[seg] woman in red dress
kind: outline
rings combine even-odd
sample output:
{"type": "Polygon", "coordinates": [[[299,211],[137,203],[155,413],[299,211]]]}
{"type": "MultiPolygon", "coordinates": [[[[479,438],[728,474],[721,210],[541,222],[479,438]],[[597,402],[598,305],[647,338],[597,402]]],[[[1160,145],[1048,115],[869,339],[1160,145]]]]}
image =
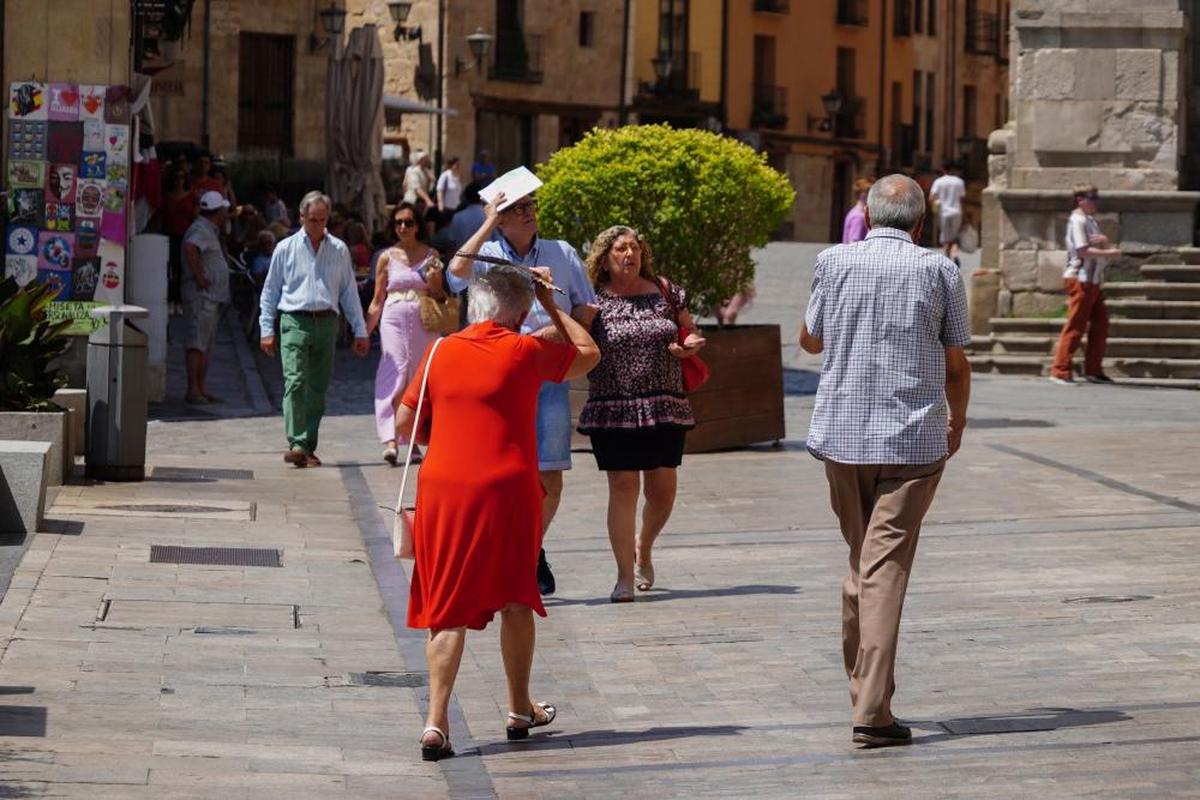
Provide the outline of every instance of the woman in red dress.
{"type": "MultiPolygon", "coordinates": [[[[553,321],[556,331],[545,336],[517,334],[535,293],[527,274],[509,267],[497,267],[475,278],[469,292],[469,318],[473,324],[443,341],[432,360],[417,441],[430,444],[420,471],[414,532],[415,558],[408,614],[409,627],[430,629],[426,652],[430,675],[430,708],[421,741],[422,758],[434,761],[454,754],[448,736],[448,703],[464,649],[466,629],[481,630],[501,612],[501,648],[508,685],[508,739],[525,739],[530,728],[548,725],[557,713],[553,705],[533,702],[528,689],[535,639],[533,613],[545,616],[535,575],[542,533],[542,490],[539,478],[535,429],[536,396],[543,381],[557,382],[586,374],[599,361],[599,350],[582,326],[559,311],[548,287],[538,284],[535,294],[553,321]]],[[[396,431],[407,436],[412,426],[428,351],[396,410],[396,431]]]]}

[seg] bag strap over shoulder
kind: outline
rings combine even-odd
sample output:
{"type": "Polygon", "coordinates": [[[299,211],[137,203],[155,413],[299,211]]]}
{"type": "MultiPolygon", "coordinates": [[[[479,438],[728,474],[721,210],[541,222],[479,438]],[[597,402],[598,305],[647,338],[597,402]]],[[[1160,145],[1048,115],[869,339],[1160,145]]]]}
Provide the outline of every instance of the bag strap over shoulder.
{"type": "Polygon", "coordinates": [[[421,420],[421,411],[424,403],[430,369],[436,351],[445,338],[439,338],[434,341],[423,373],[419,397],[415,412],[414,419],[399,492],[395,508],[395,515],[401,514],[403,509],[403,501],[415,446],[416,432],[421,420]]]}
{"type": "Polygon", "coordinates": [[[673,285],[666,277],[656,276],[656,283],[660,291],[670,310],[671,318],[678,327],[682,327],[680,320],[680,309],[676,302],[672,290],[673,285]]]}

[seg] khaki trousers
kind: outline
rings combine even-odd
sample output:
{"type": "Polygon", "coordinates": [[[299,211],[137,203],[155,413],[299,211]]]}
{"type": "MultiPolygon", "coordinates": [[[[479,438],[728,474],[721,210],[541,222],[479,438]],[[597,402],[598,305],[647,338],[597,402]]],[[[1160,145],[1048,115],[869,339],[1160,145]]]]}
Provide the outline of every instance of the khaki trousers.
{"type": "Polygon", "coordinates": [[[895,689],[894,674],[900,617],[922,521],[931,504],[945,465],[944,460],[924,465],[848,465],[825,460],[832,505],[849,548],[849,572],[843,583],[843,658],[849,680],[855,725],[886,726],[895,721],[889,704],[895,689]]]}

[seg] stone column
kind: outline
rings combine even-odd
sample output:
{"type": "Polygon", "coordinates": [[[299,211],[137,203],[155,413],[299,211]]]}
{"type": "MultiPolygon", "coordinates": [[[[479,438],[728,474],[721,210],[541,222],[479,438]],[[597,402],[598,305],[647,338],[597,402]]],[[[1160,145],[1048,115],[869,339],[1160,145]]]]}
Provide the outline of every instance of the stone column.
{"type": "Polygon", "coordinates": [[[1118,278],[1147,258],[1192,245],[1199,193],[1180,191],[1181,142],[1185,112],[1182,62],[1190,22],[1177,0],[1015,0],[1011,18],[1010,122],[989,138],[989,188],[984,192],[983,266],[1000,271],[996,298],[976,297],[977,302],[993,302],[999,315],[1024,316],[1051,311],[1063,306],[1061,273],[1065,265],[1064,227],[1073,205],[1072,185],[1093,182],[1102,192],[1100,223],[1127,256],[1112,270],[1118,278]]]}

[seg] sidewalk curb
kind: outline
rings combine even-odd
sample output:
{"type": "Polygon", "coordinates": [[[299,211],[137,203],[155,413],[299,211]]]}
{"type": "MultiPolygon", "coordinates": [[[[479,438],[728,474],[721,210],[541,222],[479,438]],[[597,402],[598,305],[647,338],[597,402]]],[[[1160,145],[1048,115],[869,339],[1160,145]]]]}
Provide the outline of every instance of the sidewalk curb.
{"type": "Polygon", "coordinates": [[[273,414],[274,410],[265,387],[265,383],[255,364],[254,356],[246,341],[244,333],[235,322],[237,312],[234,308],[231,315],[226,315],[226,327],[231,336],[236,356],[242,375],[247,395],[256,414],[265,415],[273,414]]]}

